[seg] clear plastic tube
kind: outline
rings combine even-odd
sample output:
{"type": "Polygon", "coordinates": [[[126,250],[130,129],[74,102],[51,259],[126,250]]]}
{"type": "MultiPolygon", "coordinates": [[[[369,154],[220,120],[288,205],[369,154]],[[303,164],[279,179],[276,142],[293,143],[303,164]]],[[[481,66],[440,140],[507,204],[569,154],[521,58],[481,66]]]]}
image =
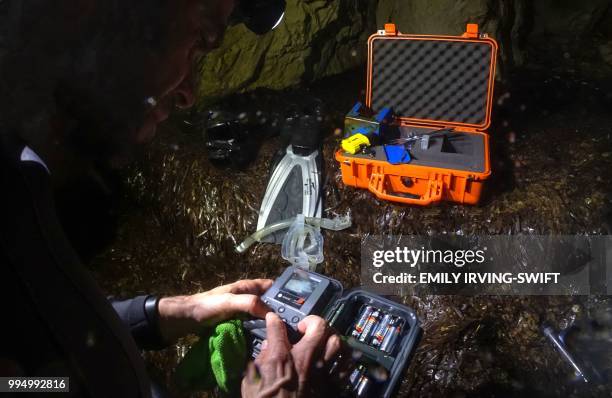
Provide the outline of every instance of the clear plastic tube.
{"type": "Polygon", "coordinates": [[[352,223],[350,216],[348,214],[343,216],[337,216],[333,219],[325,218],[305,217],[305,223],[313,226],[318,227],[325,229],[336,231],[342,230],[351,227],[352,223]]]}
{"type": "MultiPolygon", "coordinates": [[[[252,245],[257,242],[261,242],[266,236],[277,231],[289,228],[294,222],[295,218],[291,218],[269,225],[257,231],[248,237],[235,248],[236,252],[241,253],[245,252],[252,245]]],[[[317,227],[337,231],[345,229],[351,226],[351,220],[348,214],[344,216],[338,216],[333,219],[310,217],[304,217],[305,223],[317,227]]]]}
{"type": "Polygon", "coordinates": [[[305,222],[305,217],[301,214],[299,214],[284,237],[281,248],[281,256],[292,264],[305,269],[315,270],[317,264],[323,262],[323,247],[324,239],[320,231],[320,226],[314,226],[305,222]]]}

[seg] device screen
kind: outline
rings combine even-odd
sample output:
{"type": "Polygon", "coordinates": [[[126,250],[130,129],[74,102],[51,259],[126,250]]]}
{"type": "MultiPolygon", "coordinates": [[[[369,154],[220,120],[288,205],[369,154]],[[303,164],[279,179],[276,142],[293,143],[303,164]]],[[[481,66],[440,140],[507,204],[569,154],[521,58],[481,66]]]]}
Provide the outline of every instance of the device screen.
{"type": "Polygon", "coordinates": [[[294,307],[299,308],[303,305],[313,292],[318,284],[318,281],[311,279],[307,273],[294,273],[281,289],[277,295],[277,299],[286,303],[294,307]]]}

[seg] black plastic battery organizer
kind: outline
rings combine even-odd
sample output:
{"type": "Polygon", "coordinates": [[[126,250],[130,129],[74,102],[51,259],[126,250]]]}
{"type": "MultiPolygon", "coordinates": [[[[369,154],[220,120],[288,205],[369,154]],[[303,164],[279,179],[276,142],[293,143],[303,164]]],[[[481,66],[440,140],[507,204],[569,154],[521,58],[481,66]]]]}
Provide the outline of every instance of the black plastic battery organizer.
{"type": "MultiPolygon", "coordinates": [[[[319,315],[326,319],[338,332],[353,351],[349,379],[343,388],[342,396],[351,397],[391,397],[417,345],[421,332],[419,322],[413,310],[405,306],[380,296],[361,289],[355,289],[345,293],[339,281],[317,273],[292,266],[287,268],[267,292],[262,295],[262,300],[286,323],[289,339],[293,344],[299,340],[297,325],[307,315],[319,315]]],[[[252,358],[259,356],[262,341],[266,338],[265,321],[261,320],[244,321],[245,328],[250,332],[252,358]]]]}

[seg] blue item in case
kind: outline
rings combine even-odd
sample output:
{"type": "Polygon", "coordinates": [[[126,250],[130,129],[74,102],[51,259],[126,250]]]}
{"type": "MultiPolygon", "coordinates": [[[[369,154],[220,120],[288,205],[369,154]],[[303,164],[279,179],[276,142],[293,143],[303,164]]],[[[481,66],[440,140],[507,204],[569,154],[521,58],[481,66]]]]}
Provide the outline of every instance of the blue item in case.
{"type": "Polygon", "coordinates": [[[409,163],[411,160],[410,154],[405,145],[384,145],[385,154],[389,163],[394,165],[399,164],[409,163]]]}

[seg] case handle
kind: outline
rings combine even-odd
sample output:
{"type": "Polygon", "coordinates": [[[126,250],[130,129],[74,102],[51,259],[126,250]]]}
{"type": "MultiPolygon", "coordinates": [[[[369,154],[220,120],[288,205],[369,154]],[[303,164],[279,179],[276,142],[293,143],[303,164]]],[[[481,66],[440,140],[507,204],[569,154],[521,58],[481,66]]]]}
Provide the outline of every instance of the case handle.
{"type": "Polygon", "coordinates": [[[430,180],[425,194],[419,197],[409,197],[387,192],[385,186],[387,176],[383,173],[373,170],[370,177],[369,184],[369,190],[375,194],[378,198],[386,200],[408,204],[425,205],[429,205],[435,202],[439,202],[442,198],[443,186],[442,182],[437,180],[430,180]]]}

